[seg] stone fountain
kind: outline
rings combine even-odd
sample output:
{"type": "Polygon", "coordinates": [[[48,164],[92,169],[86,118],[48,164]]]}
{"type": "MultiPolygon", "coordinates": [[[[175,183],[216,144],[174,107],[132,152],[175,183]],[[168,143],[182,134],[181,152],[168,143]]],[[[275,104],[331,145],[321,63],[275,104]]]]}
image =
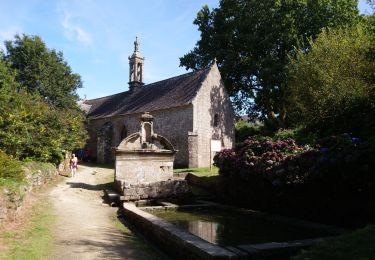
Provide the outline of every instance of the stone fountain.
{"type": "Polygon", "coordinates": [[[141,117],[140,132],[133,133],[124,139],[115,150],[116,159],[115,166],[115,183],[116,187],[123,195],[124,201],[133,201],[143,199],[150,199],[172,197],[185,195],[190,192],[187,181],[173,178],[173,164],[175,156],[177,152],[169,140],[162,136],[153,132],[153,116],[146,112],[141,117]]]}

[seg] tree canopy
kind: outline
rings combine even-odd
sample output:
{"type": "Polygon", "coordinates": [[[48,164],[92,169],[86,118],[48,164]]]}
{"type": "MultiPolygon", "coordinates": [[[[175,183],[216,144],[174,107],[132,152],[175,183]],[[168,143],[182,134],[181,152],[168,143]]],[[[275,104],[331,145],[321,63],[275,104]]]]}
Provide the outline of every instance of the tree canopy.
{"type": "Polygon", "coordinates": [[[39,37],[33,36],[26,36],[20,37],[16,35],[15,43],[7,42],[9,53],[0,57],[0,149],[17,159],[26,160],[48,161],[58,163],[61,159],[64,150],[69,151],[83,146],[86,139],[86,132],[84,128],[84,116],[76,104],[77,98],[75,90],[80,84],[79,75],[72,73],[68,65],[63,61],[62,54],[58,54],[54,51],[49,51],[39,37]]]}
{"type": "Polygon", "coordinates": [[[17,71],[16,79],[20,83],[20,87],[24,88],[30,93],[37,93],[43,97],[47,103],[56,107],[73,107],[78,99],[76,90],[82,86],[81,77],[77,74],[73,73],[69,65],[64,60],[62,52],[58,52],[48,49],[45,44],[39,36],[16,35],[14,41],[5,41],[6,52],[4,57],[9,63],[11,67],[17,71]]]}
{"type": "Polygon", "coordinates": [[[286,98],[287,68],[289,61],[289,56],[294,54],[298,48],[307,50],[309,45],[308,39],[316,37],[323,29],[349,25],[358,20],[357,0],[267,0],[263,1],[251,0],[221,0],[219,7],[211,10],[205,5],[199,12],[194,22],[198,27],[201,37],[192,51],[180,58],[180,65],[190,69],[198,69],[207,66],[215,57],[223,77],[227,89],[234,102],[237,111],[243,111],[284,124],[287,116],[286,98]]]}
{"type": "Polygon", "coordinates": [[[289,91],[291,118],[296,121],[320,132],[352,132],[368,135],[362,131],[373,131],[375,114],[375,26],[371,24],[359,25],[349,28],[323,31],[314,42],[310,43],[309,53],[299,50],[291,62],[289,70],[289,91]]]}

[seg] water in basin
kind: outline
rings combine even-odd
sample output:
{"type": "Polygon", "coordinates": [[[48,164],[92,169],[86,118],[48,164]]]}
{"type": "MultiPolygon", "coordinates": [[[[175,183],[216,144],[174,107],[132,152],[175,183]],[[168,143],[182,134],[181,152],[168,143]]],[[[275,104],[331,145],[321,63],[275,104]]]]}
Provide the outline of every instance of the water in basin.
{"type": "Polygon", "coordinates": [[[183,229],[211,243],[223,246],[246,244],[264,243],[271,242],[282,242],[286,241],[320,237],[333,235],[325,231],[303,227],[298,227],[294,225],[288,225],[284,223],[255,216],[248,212],[240,212],[221,208],[203,207],[197,207],[195,208],[184,208],[165,210],[151,210],[150,212],[155,215],[174,224],[183,229]]]}

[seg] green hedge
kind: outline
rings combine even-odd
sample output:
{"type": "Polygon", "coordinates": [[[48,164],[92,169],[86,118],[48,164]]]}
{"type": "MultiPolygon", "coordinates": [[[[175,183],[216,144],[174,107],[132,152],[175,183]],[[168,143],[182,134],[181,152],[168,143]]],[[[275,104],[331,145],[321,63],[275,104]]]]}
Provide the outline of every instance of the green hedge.
{"type": "Polygon", "coordinates": [[[24,172],[21,167],[21,163],[17,160],[16,160],[9,156],[7,154],[0,150],[0,186],[4,185],[7,181],[11,181],[20,182],[23,180],[24,176],[24,172]]]}
{"type": "Polygon", "coordinates": [[[322,243],[309,250],[304,251],[299,255],[292,259],[299,260],[307,259],[312,260],[336,260],[368,259],[375,259],[375,225],[370,225],[365,228],[356,231],[322,243]]]}

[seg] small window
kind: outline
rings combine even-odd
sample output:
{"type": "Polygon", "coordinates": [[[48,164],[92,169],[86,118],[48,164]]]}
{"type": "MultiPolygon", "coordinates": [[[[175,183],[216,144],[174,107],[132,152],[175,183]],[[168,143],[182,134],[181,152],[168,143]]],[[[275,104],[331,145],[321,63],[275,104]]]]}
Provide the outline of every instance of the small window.
{"type": "Polygon", "coordinates": [[[121,131],[121,140],[122,140],[127,137],[127,130],[125,126],[124,125],[121,131]]]}
{"type": "Polygon", "coordinates": [[[147,123],[144,124],[145,132],[145,141],[149,143],[151,142],[151,124],[147,123]]]}
{"type": "Polygon", "coordinates": [[[217,127],[219,123],[219,116],[220,115],[216,114],[214,116],[214,125],[213,123],[214,127],[217,127]]]}
{"type": "Polygon", "coordinates": [[[130,67],[130,82],[135,81],[134,75],[135,76],[134,74],[135,72],[135,68],[134,64],[131,64],[130,67]]]}

